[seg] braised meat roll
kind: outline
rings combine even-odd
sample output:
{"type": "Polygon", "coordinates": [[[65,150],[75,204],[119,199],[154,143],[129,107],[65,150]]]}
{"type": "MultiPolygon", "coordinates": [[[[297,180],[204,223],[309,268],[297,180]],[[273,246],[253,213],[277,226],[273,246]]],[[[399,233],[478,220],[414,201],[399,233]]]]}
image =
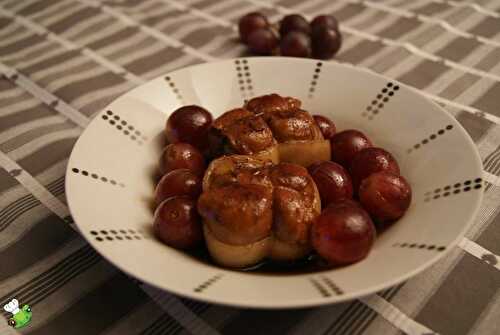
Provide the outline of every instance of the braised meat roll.
{"type": "Polygon", "coordinates": [[[282,163],[275,165],[251,157],[234,155],[222,157],[213,161],[206,172],[203,183],[203,192],[198,201],[198,210],[204,221],[204,232],[209,252],[215,261],[222,265],[230,267],[243,267],[250,266],[268,258],[280,261],[289,261],[302,258],[310,252],[311,248],[309,234],[311,224],[320,213],[320,198],[315,184],[305,168],[294,164],[282,163]]]}
{"type": "Polygon", "coordinates": [[[251,155],[257,158],[270,160],[274,162],[288,162],[298,164],[306,167],[318,161],[330,159],[330,142],[324,139],[319,128],[310,114],[306,111],[301,109],[301,100],[289,97],[281,97],[277,93],[254,98],[248,101],[243,108],[234,109],[225,113],[214,121],[212,134],[219,137],[220,147],[219,154],[240,154],[251,155]]]}
{"type": "Polygon", "coordinates": [[[301,101],[297,99],[290,97],[283,97],[277,94],[273,93],[274,94],[265,95],[258,97],[252,98],[245,104],[245,108],[254,114],[258,114],[263,115],[266,119],[270,116],[277,112],[289,111],[290,110],[300,109],[301,105],[301,101]]]}
{"type": "Polygon", "coordinates": [[[237,154],[250,155],[260,159],[267,160],[277,163],[278,159],[277,143],[273,136],[271,130],[263,118],[250,112],[242,108],[238,108],[225,113],[214,121],[211,137],[220,137],[218,150],[220,154],[237,154]]]}
{"type": "Polygon", "coordinates": [[[295,164],[287,163],[280,163],[270,169],[271,182],[274,188],[273,201],[273,232],[274,238],[269,257],[272,259],[280,261],[293,261],[304,257],[311,251],[311,247],[309,239],[309,234],[312,223],[321,211],[321,202],[318,190],[313,180],[304,167],[295,164]]]}

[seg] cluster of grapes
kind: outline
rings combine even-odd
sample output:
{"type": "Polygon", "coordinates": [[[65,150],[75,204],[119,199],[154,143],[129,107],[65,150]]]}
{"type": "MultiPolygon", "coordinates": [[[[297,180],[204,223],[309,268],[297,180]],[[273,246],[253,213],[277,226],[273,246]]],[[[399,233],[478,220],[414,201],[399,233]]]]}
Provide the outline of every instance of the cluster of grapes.
{"type": "Polygon", "coordinates": [[[328,59],[333,57],[340,49],[342,42],[342,37],[338,27],[338,21],[332,15],[321,15],[314,18],[310,23],[302,16],[298,14],[293,14],[285,16],[279,24],[279,38],[275,28],[269,22],[267,18],[263,14],[256,12],[252,12],[241,17],[239,21],[239,33],[242,42],[246,44],[253,53],[260,55],[266,55],[279,54],[283,56],[300,57],[312,57],[320,59],[328,59]]]}
{"type": "Polygon", "coordinates": [[[206,142],[207,133],[212,124],[212,115],[203,108],[196,106],[185,106],[176,110],[168,119],[165,133],[169,144],[164,149],[160,157],[159,168],[161,176],[155,190],[155,200],[157,207],[155,212],[154,227],[156,236],[165,243],[179,249],[190,249],[199,245],[203,240],[201,220],[196,208],[197,200],[202,191],[202,180],[206,167],[206,162],[202,153],[206,142]]]}
{"type": "Polygon", "coordinates": [[[349,264],[365,258],[374,243],[375,235],[375,227],[379,230],[401,218],[410,206],[412,195],[411,186],[400,174],[400,168],[394,156],[382,148],[374,147],[368,137],[359,130],[351,129],[336,133],[334,122],[323,116],[315,115],[315,119],[325,138],[330,140],[331,148],[331,161],[322,161],[309,166],[308,171],[318,187],[322,203],[323,211],[312,225],[311,240],[316,252],[332,264],[349,264]]]}

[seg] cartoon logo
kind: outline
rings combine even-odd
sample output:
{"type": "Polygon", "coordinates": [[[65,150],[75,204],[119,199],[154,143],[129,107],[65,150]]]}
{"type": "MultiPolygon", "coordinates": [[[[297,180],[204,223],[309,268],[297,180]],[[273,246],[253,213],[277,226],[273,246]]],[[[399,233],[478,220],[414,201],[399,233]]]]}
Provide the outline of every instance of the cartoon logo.
{"type": "Polygon", "coordinates": [[[4,306],[4,310],[13,314],[12,316],[8,321],[9,325],[15,328],[21,328],[27,325],[31,321],[32,315],[31,307],[28,305],[23,305],[21,309],[19,307],[19,303],[17,299],[13,299],[4,306]]]}

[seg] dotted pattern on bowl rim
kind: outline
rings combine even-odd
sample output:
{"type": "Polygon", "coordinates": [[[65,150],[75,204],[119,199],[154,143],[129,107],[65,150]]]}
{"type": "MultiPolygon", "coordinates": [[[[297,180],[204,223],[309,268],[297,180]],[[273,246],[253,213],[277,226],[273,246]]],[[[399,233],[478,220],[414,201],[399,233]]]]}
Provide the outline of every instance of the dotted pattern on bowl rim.
{"type": "Polygon", "coordinates": [[[220,280],[223,276],[222,274],[217,274],[204,282],[198,286],[193,289],[194,292],[201,293],[216,282],[220,280]]]}
{"type": "Polygon", "coordinates": [[[319,82],[319,77],[321,73],[321,69],[323,64],[322,62],[317,62],[314,70],[311,82],[309,88],[308,94],[308,98],[312,99],[317,88],[318,80],[319,82]]]}
{"type": "Polygon", "coordinates": [[[247,59],[237,59],[234,61],[235,65],[235,69],[237,73],[237,79],[242,98],[243,98],[245,103],[254,95],[249,63],[247,59]]]}
{"type": "Polygon", "coordinates": [[[82,175],[86,177],[90,177],[94,179],[95,180],[100,181],[104,183],[108,183],[108,182],[112,185],[117,185],[125,188],[125,184],[121,182],[118,182],[113,179],[104,176],[100,176],[96,173],[92,173],[86,170],[73,167],[71,170],[73,173],[82,175]]]}
{"type": "Polygon", "coordinates": [[[321,296],[327,298],[332,296],[332,295],[327,288],[326,288],[318,281],[316,279],[310,278],[309,280],[310,282],[317,291],[319,292],[321,296]]]}
{"type": "Polygon", "coordinates": [[[172,91],[176,96],[177,100],[183,105],[185,104],[184,99],[183,97],[172,78],[173,77],[167,76],[164,78],[168,85],[172,91]]]}
{"type": "Polygon", "coordinates": [[[108,242],[116,241],[120,242],[121,241],[131,241],[136,240],[149,239],[149,237],[141,231],[133,229],[110,229],[108,230],[104,229],[99,230],[90,230],[90,234],[93,236],[96,241],[101,242],[110,241],[108,242]]]}
{"type": "Polygon", "coordinates": [[[312,285],[318,292],[321,296],[327,298],[332,296],[333,295],[340,295],[344,294],[344,291],[335,284],[330,278],[323,276],[319,278],[309,278],[309,281],[312,285]]]}
{"type": "Polygon", "coordinates": [[[445,246],[437,246],[433,244],[419,243],[414,243],[404,242],[402,243],[395,243],[392,245],[393,247],[406,248],[423,250],[430,251],[441,252],[447,249],[446,248],[445,246]]]}
{"type": "Polygon", "coordinates": [[[129,138],[137,143],[137,144],[142,145],[143,141],[147,141],[149,139],[145,136],[138,130],[133,126],[129,124],[126,120],[123,119],[111,110],[107,110],[101,117],[111,125],[115,127],[125,135],[129,138]]]}
{"type": "Polygon", "coordinates": [[[483,186],[483,182],[482,178],[475,178],[474,180],[470,179],[466,180],[463,182],[459,182],[441,187],[439,187],[431,191],[427,191],[424,195],[424,202],[430,202],[431,200],[435,200],[471,191],[472,190],[480,190],[483,186]]]}
{"type": "Polygon", "coordinates": [[[373,118],[381,112],[384,107],[390,100],[400,88],[399,85],[389,82],[385,87],[381,89],[380,93],[372,100],[370,105],[368,105],[362,113],[362,116],[368,118],[368,120],[373,120],[373,118]]]}
{"type": "Polygon", "coordinates": [[[337,286],[333,280],[325,276],[320,277],[325,284],[325,285],[330,288],[330,290],[336,294],[336,295],[340,295],[344,294],[344,292],[341,288],[337,286]]]}
{"type": "Polygon", "coordinates": [[[454,126],[450,124],[443,128],[438,130],[437,132],[432,134],[428,137],[424,139],[420,142],[416,144],[411,148],[407,149],[407,153],[409,154],[413,152],[414,150],[418,150],[419,149],[425,145],[430,143],[432,141],[437,139],[441,136],[442,136],[447,132],[451,131],[454,127],[454,126]]]}

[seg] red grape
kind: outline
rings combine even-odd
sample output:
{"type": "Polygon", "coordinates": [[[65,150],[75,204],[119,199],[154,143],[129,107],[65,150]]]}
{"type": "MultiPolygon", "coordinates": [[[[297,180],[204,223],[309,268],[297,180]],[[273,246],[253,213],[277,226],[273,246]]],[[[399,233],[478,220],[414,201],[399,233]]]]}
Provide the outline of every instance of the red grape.
{"type": "Polygon", "coordinates": [[[198,175],[202,175],[204,172],[206,167],[204,159],[201,153],[196,148],[189,144],[185,143],[176,143],[174,144],[170,144],[166,146],[161,155],[159,167],[162,175],[170,171],[178,169],[188,169],[198,175]]]}
{"type": "Polygon", "coordinates": [[[308,169],[308,170],[316,185],[320,194],[323,207],[326,207],[328,204],[336,202],[343,199],[350,199],[353,195],[353,188],[351,178],[345,169],[339,164],[329,161],[324,161],[313,164],[308,169]]]}
{"type": "Polygon", "coordinates": [[[269,27],[269,23],[267,19],[263,14],[257,12],[253,12],[247,14],[240,18],[238,28],[239,26],[239,33],[241,40],[245,43],[247,43],[249,35],[254,31],[261,28],[265,28],[269,27]]]}
{"type": "Polygon", "coordinates": [[[325,209],[313,224],[312,229],[312,243],[316,251],[321,256],[331,264],[336,265],[350,264],[358,261],[366,257],[374,243],[376,235],[375,227],[368,213],[360,206],[350,200],[345,201],[341,201],[331,205],[325,209]]]}
{"type": "Polygon", "coordinates": [[[341,46],[342,42],[342,38],[340,33],[338,30],[327,28],[315,30],[312,36],[312,43],[313,57],[321,59],[328,59],[333,57],[339,50],[341,46]]]}
{"type": "Polygon", "coordinates": [[[355,154],[365,148],[373,146],[372,145],[371,141],[361,132],[357,130],[345,130],[336,134],[330,139],[331,147],[332,160],[342,165],[343,167],[348,169],[355,154]]]}
{"type": "Polygon", "coordinates": [[[253,53],[261,55],[270,55],[277,46],[278,44],[278,40],[273,31],[269,28],[260,28],[255,30],[249,34],[247,40],[247,44],[249,48],[253,53]]]}
{"type": "Polygon", "coordinates": [[[320,129],[322,134],[325,139],[329,139],[333,137],[333,136],[336,132],[336,127],[334,123],[328,118],[324,116],[320,115],[313,115],[313,117],[316,123],[320,129]]]}
{"type": "Polygon", "coordinates": [[[212,123],[212,116],[208,111],[201,107],[194,105],[188,105],[180,108],[173,112],[168,119],[166,125],[166,132],[167,140],[171,143],[185,142],[193,145],[201,149],[205,148],[207,144],[207,136],[212,123]]]}
{"type": "Polygon", "coordinates": [[[203,239],[201,220],[196,210],[196,201],[186,196],[176,196],[164,200],[157,208],[154,215],[154,231],[156,236],[166,244],[179,249],[189,249],[198,245],[203,239]]]}
{"type": "Polygon", "coordinates": [[[179,196],[184,195],[193,198],[197,198],[201,193],[202,189],[200,177],[195,174],[191,171],[186,169],[178,169],[169,172],[161,178],[155,190],[155,200],[157,205],[161,203],[164,200],[173,196],[179,196]]]}
{"type": "Polygon", "coordinates": [[[302,32],[296,31],[292,31],[282,38],[280,44],[281,56],[302,57],[310,57],[311,53],[311,44],[310,37],[306,34],[302,32]]]}
{"type": "Polygon", "coordinates": [[[355,190],[357,191],[361,182],[375,172],[386,171],[399,175],[400,171],[397,161],[390,153],[383,149],[374,147],[366,148],[360,151],[353,157],[349,171],[352,178],[355,190]]]}
{"type": "Polygon", "coordinates": [[[330,15],[319,15],[314,18],[311,23],[311,28],[313,35],[315,31],[321,30],[326,28],[329,29],[338,30],[338,22],[334,16],[330,15]]]}
{"type": "Polygon", "coordinates": [[[383,171],[372,174],[362,182],[359,191],[360,200],[363,206],[371,215],[375,220],[382,223],[396,220],[403,216],[410,205],[412,196],[411,187],[407,181],[401,176],[387,171],[383,171]]]}
{"type": "Polygon", "coordinates": [[[284,17],[280,23],[280,34],[282,38],[292,31],[296,31],[304,33],[308,35],[311,33],[311,28],[307,20],[303,16],[296,14],[292,14],[284,17]]]}

